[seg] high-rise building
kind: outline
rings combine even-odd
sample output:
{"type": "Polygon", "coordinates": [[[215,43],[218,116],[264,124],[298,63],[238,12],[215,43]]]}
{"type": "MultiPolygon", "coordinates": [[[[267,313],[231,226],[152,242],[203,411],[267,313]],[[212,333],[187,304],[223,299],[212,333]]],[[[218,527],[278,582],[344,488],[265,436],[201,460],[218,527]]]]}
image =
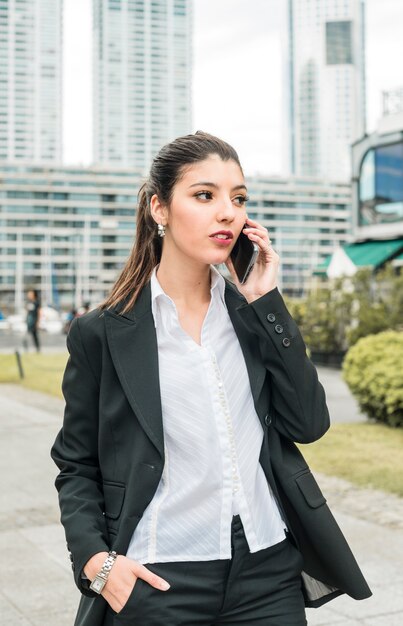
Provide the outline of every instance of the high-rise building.
{"type": "Polygon", "coordinates": [[[289,0],[289,53],[288,57],[289,75],[289,129],[290,134],[289,151],[290,171],[297,175],[327,177],[337,180],[348,180],[351,176],[351,144],[365,133],[365,71],[364,0],[289,0]]]}
{"type": "Polygon", "coordinates": [[[0,0],[0,160],[16,161],[29,160],[37,163],[61,161],[62,73],[62,18],[63,0],[0,0]]]}
{"type": "Polygon", "coordinates": [[[142,169],[148,168],[152,158],[162,145],[176,137],[191,132],[191,76],[192,54],[191,46],[192,32],[192,0],[93,0],[94,48],[94,81],[93,98],[94,120],[94,163],[134,167],[142,169]]]}

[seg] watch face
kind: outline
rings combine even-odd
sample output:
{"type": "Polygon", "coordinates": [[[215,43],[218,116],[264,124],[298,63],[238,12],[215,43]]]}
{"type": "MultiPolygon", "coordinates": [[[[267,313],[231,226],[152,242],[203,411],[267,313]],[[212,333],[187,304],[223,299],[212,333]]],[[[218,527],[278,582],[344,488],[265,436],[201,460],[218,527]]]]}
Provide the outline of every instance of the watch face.
{"type": "Polygon", "coordinates": [[[97,593],[101,593],[102,590],[105,584],[105,581],[97,577],[91,582],[90,589],[91,589],[97,593]]]}

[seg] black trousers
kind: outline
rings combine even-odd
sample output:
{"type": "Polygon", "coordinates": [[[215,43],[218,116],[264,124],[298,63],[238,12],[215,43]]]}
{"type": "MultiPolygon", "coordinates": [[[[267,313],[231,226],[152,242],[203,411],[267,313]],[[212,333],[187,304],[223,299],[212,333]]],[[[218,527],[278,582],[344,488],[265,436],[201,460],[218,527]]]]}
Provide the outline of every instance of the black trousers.
{"type": "Polygon", "coordinates": [[[126,604],[118,614],[108,608],[103,626],[222,626],[306,626],[304,602],[301,587],[302,556],[288,538],[276,545],[255,553],[250,553],[240,518],[235,516],[232,523],[232,558],[228,560],[147,564],[148,568],[168,581],[172,587],[166,592],[157,590],[138,578],[126,604]]]}
{"type": "Polygon", "coordinates": [[[32,336],[35,347],[38,353],[40,350],[40,344],[38,335],[38,331],[36,327],[32,328],[31,327],[28,331],[32,336]]]}

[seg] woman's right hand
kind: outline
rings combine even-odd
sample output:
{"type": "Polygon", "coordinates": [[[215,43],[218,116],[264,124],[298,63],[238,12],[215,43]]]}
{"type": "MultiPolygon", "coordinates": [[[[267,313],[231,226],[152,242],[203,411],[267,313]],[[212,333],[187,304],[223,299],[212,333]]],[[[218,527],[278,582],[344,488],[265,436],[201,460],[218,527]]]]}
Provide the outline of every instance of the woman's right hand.
{"type": "MultiPolygon", "coordinates": [[[[135,585],[138,577],[152,586],[161,591],[167,591],[170,587],[169,583],[149,570],[143,565],[122,555],[118,555],[114,564],[109,574],[108,579],[101,593],[114,612],[119,613],[125,605],[135,585]]],[[[84,568],[85,575],[92,581],[100,570],[108,554],[104,551],[93,556],[87,563],[84,568]]]]}

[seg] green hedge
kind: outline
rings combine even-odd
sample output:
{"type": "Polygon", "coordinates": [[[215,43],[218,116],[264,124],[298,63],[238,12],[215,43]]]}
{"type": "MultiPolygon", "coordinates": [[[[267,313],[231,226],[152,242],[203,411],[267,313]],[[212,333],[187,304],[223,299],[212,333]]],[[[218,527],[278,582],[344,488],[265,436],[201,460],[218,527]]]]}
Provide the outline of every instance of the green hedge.
{"type": "Polygon", "coordinates": [[[370,417],[395,427],[403,427],[403,333],[395,331],[385,331],[374,335],[370,335],[359,340],[347,353],[343,363],[343,376],[351,391],[358,400],[361,410],[370,417]]]}

